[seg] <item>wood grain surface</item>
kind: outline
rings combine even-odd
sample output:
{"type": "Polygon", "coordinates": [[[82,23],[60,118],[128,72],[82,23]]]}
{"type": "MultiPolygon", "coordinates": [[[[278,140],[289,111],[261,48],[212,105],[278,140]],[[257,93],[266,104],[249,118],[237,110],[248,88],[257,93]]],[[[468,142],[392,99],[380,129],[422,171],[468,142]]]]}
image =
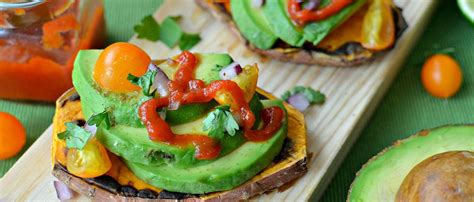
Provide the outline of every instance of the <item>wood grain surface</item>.
{"type": "MultiPolygon", "coordinates": [[[[345,68],[323,67],[285,63],[262,57],[246,49],[244,45],[237,39],[225,24],[217,20],[190,0],[167,0],[153,16],[160,22],[167,16],[182,15],[181,26],[188,32],[200,33],[202,40],[192,51],[199,52],[227,52],[237,61],[242,64],[258,63],[260,67],[259,87],[278,96],[287,90],[297,85],[310,86],[323,92],[328,96],[325,105],[313,107],[306,111],[305,115],[308,132],[308,151],[311,157],[308,165],[309,172],[288,189],[281,191],[274,191],[256,198],[254,200],[269,201],[303,201],[320,197],[343,159],[391,83],[417,39],[422,32],[435,6],[435,1],[431,0],[414,1],[410,0],[395,0],[396,4],[403,9],[403,14],[410,26],[402,36],[393,50],[385,54],[368,64],[355,68],[345,68]]],[[[51,174],[52,166],[50,158],[51,132],[51,126],[27,151],[0,181],[0,200],[56,200],[56,195],[53,185],[53,178],[51,174]]],[[[180,53],[178,49],[169,49],[159,41],[155,43],[143,40],[132,38],[131,42],[138,45],[148,52],[155,59],[161,59],[180,53]]],[[[88,200],[82,196],[76,196],[76,200],[88,200]]]]}

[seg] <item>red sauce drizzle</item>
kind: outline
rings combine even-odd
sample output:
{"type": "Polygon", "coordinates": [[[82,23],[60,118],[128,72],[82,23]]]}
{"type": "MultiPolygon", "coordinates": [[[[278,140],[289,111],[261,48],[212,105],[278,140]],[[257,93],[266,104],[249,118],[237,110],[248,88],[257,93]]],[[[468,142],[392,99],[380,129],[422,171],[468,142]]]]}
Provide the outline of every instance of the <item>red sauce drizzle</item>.
{"type": "Polygon", "coordinates": [[[300,0],[288,0],[288,11],[290,16],[296,23],[300,25],[304,25],[309,22],[321,20],[325,19],[337,13],[344,8],[353,2],[353,0],[331,0],[330,4],[322,8],[317,10],[302,9],[301,2],[300,0]]]}
{"type": "Polygon", "coordinates": [[[251,141],[264,141],[270,138],[281,126],[284,114],[283,110],[278,107],[267,108],[262,111],[262,118],[264,122],[264,126],[262,130],[250,130],[255,121],[255,117],[245,99],[243,92],[235,82],[228,80],[221,80],[215,81],[206,86],[202,80],[194,79],[194,71],[198,62],[196,57],[188,51],[184,51],[178,56],[179,67],[174,76],[174,80],[169,82],[170,95],[166,97],[150,99],[142,104],[139,109],[139,115],[149,134],[150,139],[154,141],[159,141],[180,147],[187,147],[193,144],[196,148],[195,158],[200,159],[213,159],[219,156],[221,149],[220,144],[214,139],[204,135],[186,134],[188,135],[175,135],[168,124],[157,114],[157,109],[165,107],[172,109],[177,109],[181,104],[202,103],[210,101],[224,92],[228,92],[232,97],[231,112],[239,115],[241,124],[245,130],[244,136],[251,141]]]}

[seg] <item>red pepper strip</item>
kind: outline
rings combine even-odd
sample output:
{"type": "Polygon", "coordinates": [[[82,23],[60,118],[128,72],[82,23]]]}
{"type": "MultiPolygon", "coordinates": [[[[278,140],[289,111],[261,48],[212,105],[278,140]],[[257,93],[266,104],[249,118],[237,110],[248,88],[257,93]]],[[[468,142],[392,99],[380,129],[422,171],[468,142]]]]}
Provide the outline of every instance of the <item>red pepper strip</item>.
{"type": "Polygon", "coordinates": [[[353,2],[353,0],[331,0],[331,3],[323,8],[315,11],[307,9],[302,9],[301,7],[300,0],[288,0],[288,11],[292,19],[299,25],[303,25],[309,22],[321,20],[325,19],[337,13],[344,8],[353,2]]]}
{"type": "Polygon", "coordinates": [[[260,130],[249,130],[245,131],[244,135],[246,139],[254,142],[258,142],[265,141],[272,137],[275,132],[281,127],[284,114],[284,111],[279,107],[274,106],[274,107],[267,108],[262,110],[262,119],[264,122],[264,128],[260,130]]]}
{"type": "Polygon", "coordinates": [[[160,141],[164,142],[172,140],[175,137],[170,127],[159,115],[156,111],[156,109],[165,106],[169,104],[168,98],[159,98],[151,99],[145,102],[141,105],[139,109],[139,113],[140,117],[146,128],[149,134],[149,138],[154,141],[160,141]]]}

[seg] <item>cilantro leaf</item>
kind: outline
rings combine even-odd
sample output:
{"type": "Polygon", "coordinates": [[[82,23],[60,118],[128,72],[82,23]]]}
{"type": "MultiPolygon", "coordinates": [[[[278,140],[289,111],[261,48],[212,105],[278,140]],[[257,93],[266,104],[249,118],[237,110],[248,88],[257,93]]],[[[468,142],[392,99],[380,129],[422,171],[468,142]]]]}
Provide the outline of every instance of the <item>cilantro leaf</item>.
{"type": "Polygon", "coordinates": [[[136,25],[134,28],[135,32],[139,35],[136,37],[147,39],[151,41],[161,41],[170,48],[172,48],[177,45],[178,45],[181,50],[189,50],[199,42],[202,38],[197,34],[189,33],[185,33],[179,25],[178,22],[183,17],[179,16],[169,16],[162,21],[161,25],[157,23],[153,17],[150,15],[145,17],[141,20],[141,24],[136,25]]]}
{"type": "Polygon", "coordinates": [[[129,74],[127,78],[131,83],[136,85],[142,88],[142,91],[145,96],[154,97],[156,92],[156,89],[152,91],[151,92],[151,87],[154,81],[157,71],[155,70],[148,70],[143,76],[139,77],[129,74]]]}
{"type": "Polygon", "coordinates": [[[57,134],[58,138],[66,141],[66,144],[67,148],[75,148],[81,150],[82,150],[90,138],[91,138],[92,134],[84,129],[84,128],[78,126],[72,122],[65,123],[66,127],[66,131],[65,131],[61,133],[57,134]]]}
{"type": "Polygon", "coordinates": [[[239,125],[238,124],[233,117],[230,111],[229,110],[229,106],[219,106],[207,116],[203,122],[204,123],[203,128],[204,131],[209,131],[209,136],[219,139],[223,138],[225,133],[229,134],[230,136],[234,136],[239,129],[239,125]]]}
{"type": "Polygon", "coordinates": [[[166,17],[161,24],[161,29],[159,37],[160,40],[170,48],[174,47],[178,42],[183,34],[183,32],[181,28],[176,21],[176,17],[166,17]]]}
{"type": "Polygon", "coordinates": [[[287,91],[281,96],[283,100],[287,101],[292,95],[300,93],[304,95],[304,96],[310,103],[311,104],[322,104],[324,103],[326,98],[324,94],[311,88],[312,87],[297,86],[292,89],[288,91],[287,91]]]}
{"type": "Polygon", "coordinates": [[[158,23],[155,20],[152,15],[147,15],[149,16],[145,16],[141,21],[141,24],[136,25],[134,26],[134,30],[138,35],[137,37],[141,39],[147,39],[151,41],[158,41],[160,38],[160,27],[158,23]]]}
{"type": "Polygon", "coordinates": [[[200,42],[201,39],[199,34],[193,34],[183,33],[179,42],[179,46],[180,50],[188,50],[195,46],[196,44],[200,42]]]}
{"type": "Polygon", "coordinates": [[[88,125],[96,125],[97,127],[101,125],[104,121],[105,125],[105,126],[108,130],[111,126],[111,122],[110,119],[109,114],[105,109],[103,112],[96,114],[90,117],[87,122],[88,125]]]}

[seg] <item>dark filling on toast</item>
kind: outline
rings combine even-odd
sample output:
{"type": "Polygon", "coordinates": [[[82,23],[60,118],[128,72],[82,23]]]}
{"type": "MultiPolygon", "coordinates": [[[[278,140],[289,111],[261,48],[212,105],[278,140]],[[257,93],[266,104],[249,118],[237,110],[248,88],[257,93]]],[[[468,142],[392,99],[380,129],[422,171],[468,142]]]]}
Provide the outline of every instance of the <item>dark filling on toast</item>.
{"type": "MultiPolygon", "coordinates": [[[[302,49],[309,52],[313,51],[320,52],[330,55],[338,56],[349,55],[355,55],[367,51],[359,42],[349,42],[343,45],[337,49],[333,51],[328,50],[319,48],[307,41],[301,48],[292,46],[288,44],[280,39],[278,39],[272,47],[271,49],[295,49],[295,51],[302,49]]],[[[400,38],[402,34],[408,27],[408,25],[402,14],[402,9],[399,7],[393,7],[392,11],[394,18],[395,25],[396,31],[396,41],[400,38]]],[[[214,1],[215,6],[220,10],[218,11],[225,13],[231,20],[232,18],[230,13],[226,9],[222,3],[215,3],[214,1]]]]}
{"type": "Polygon", "coordinates": [[[76,92],[74,92],[69,98],[61,103],[61,107],[64,107],[65,106],[67,102],[71,102],[80,100],[80,97],[78,93],[76,92]]]}

